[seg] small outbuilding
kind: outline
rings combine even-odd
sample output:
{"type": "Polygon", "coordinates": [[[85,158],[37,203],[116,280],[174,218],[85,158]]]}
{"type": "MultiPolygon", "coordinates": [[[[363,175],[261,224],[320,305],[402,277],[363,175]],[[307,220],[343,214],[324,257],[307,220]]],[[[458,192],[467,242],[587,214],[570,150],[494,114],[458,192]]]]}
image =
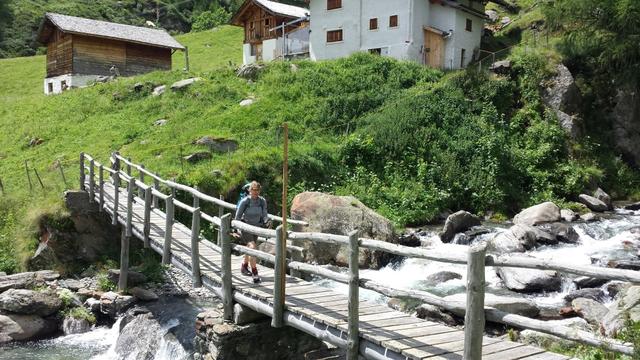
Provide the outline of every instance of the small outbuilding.
{"type": "Polygon", "coordinates": [[[106,77],[131,76],[159,70],[172,70],[172,54],[177,50],[185,50],[184,46],[163,30],[121,24],[51,13],[46,13],[38,34],[38,41],[47,46],[46,67],[46,77],[44,81],[44,94],[60,93],[66,89],[85,86],[89,83],[106,77]]]}

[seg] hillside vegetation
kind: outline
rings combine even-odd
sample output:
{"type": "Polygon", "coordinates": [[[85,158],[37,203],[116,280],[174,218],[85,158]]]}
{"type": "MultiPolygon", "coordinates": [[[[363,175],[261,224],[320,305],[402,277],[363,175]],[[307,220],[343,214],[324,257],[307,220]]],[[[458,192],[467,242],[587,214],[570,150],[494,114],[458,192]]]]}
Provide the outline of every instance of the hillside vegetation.
{"type": "MultiPolygon", "coordinates": [[[[0,271],[16,271],[37,241],[28,223],[52,203],[57,204],[64,187],[77,188],[78,156],[82,150],[106,163],[111,152],[116,150],[168,178],[195,185],[208,193],[234,199],[238,187],[255,178],[263,183],[269,203],[279,209],[282,159],[282,123],[287,122],[290,128],[290,199],[301,191],[316,190],[354,196],[400,225],[428,223],[444,210],[464,209],[481,214],[509,215],[523,207],[548,199],[569,206],[578,194],[600,184],[617,198],[636,197],[640,182],[638,174],[616,156],[609,146],[587,137],[580,144],[569,141],[553,113],[545,108],[540,97],[540,83],[551,75],[560,56],[544,43],[529,43],[513,47],[508,54],[513,64],[511,76],[497,76],[472,68],[467,71],[445,73],[415,64],[367,54],[356,54],[348,58],[323,62],[300,61],[268,63],[254,81],[236,77],[236,66],[241,60],[242,29],[226,26],[207,31],[182,35],[177,39],[190,48],[191,72],[185,74],[183,54],[175,54],[174,71],[153,73],[47,97],[42,94],[44,56],[0,60],[0,160],[0,176],[6,192],[0,198],[0,271]],[[192,164],[183,160],[184,155],[209,149],[193,144],[203,135],[238,141],[239,149],[232,153],[214,153],[211,159],[192,164]],[[185,90],[152,97],[153,87],[196,76],[203,79],[185,90]],[[238,105],[245,98],[255,100],[251,106],[238,105]],[[67,185],[63,184],[60,167],[65,171],[67,185]],[[42,179],[44,190],[36,179],[34,169],[42,179]],[[159,119],[167,120],[164,126],[153,125],[159,119]],[[34,188],[30,190],[25,163],[34,188]],[[133,90],[136,83],[143,84],[139,91],[133,90]]],[[[496,35],[513,40],[513,34],[507,32],[496,35]]]]}

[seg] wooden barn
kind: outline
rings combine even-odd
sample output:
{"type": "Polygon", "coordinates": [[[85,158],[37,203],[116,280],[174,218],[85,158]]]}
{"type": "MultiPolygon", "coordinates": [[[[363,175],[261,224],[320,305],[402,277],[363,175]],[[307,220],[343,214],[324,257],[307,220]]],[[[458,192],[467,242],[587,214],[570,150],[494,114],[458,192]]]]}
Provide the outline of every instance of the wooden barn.
{"type": "Polygon", "coordinates": [[[38,41],[47,46],[46,77],[44,81],[44,94],[59,93],[70,88],[85,86],[89,83],[98,79],[111,76],[130,76],[158,70],[172,70],[172,54],[177,50],[185,50],[185,48],[164,30],[146,28],[51,13],[47,13],[39,30],[38,41]]]}
{"type": "Polygon", "coordinates": [[[247,64],[259,61],[269,61],[280,58],[299,56],[303,56],[309,52],[309,11],[304,8],[267,0],[246,0],[230,20],[231,24],[244,28],[243,64],[247,64]]]}

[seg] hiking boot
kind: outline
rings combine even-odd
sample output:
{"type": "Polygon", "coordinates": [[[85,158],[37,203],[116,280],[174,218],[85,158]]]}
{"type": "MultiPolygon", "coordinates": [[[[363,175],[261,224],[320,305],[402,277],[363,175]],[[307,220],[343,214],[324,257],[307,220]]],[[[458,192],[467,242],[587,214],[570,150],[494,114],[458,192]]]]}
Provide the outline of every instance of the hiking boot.
{"type": "Polygon", "coordinates": [[[261,282],[261,280],[258,274],[257,268],[253,268],[252,271],[253,282],[256,284],[261,282]]]}
{"type": "Polygon", "coordinates": [[[241,272],[243,275],[250,276],[252,275],[252,272],[249,270],[248,265],[249,264],[243,263],[241,267],[241,272]]]}

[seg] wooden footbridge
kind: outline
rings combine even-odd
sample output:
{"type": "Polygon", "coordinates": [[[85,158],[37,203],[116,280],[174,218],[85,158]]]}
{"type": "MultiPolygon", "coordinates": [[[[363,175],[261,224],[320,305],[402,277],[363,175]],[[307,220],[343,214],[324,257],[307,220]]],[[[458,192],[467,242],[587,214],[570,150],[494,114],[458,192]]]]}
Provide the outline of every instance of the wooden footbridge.
{"type": "MultiPolygon", "coordinates": [[[[80,155],[80,187],[89,193],[89,200],[98,204],[100,210],[110,215],[114,225],[123,225],[121,264],[122,275],[128,271],[129,240],[134,237],[162,255],[163,263],[173,265],[191,275],[195,286],[206,286],[222,299],[225,319],[232,321],[234,301],[271,317],[273,327],[290,326],[347,350],[347,359],[495,359],[534,359],[557,360],[569,358],[531,346],[483,335],[485,319],[521,328],[528,328],[625,354],[633,354],[633,346],[610,339],[596,338],[592,334],[546,323],[484,306],[484,265],[558,270],[570,273],[640,283],[640,276],[634,271],[590,267],[568,268],[562,264],[515,257],[493,257],[486,254],[483,245],[471,247],[468,256],[442,253],[434,249],[412,248],[359,237],[357,231],[345,236],[326,234],[284,231],[281,225],[275,230],[254,227],[232,219],[228,211],[235,211],[235,205],[202,193],[193,188],[164,179],[115,153],[111,157],[111,163],[107,168],[86,154],[80,155]],[[406,256],[450,263],[468,264],[467,303],[450,302],[423,291],[393,289],[358,276],[358,255],[360,247],[406,256]],[[463,330],[420,319],[379,304],[360,300],[358,291],[361,286],[391,297],[414,298],[465,317],[465,326],[463,330]],[[293,252],[296,248],[287,243],[287,239],[338,244],[350,247],[349,272],[345,274],[286,258],[287,251],[293,252]],[[276,244],[276,256],[231,243],[229,232],[236,228],[263,237],[276,244]],[[251,278],[240,274],[241,257],[232,255],[232,250],[257,257],[275,268],[261,267],[262,283],[254,284],[251,278]],[[344,295],[295,277],[302,272],[349,284],[349,295],[344,295]],[[212,224],[218,234],[216,244],[205,239],[200,234],[202,220],[212,224]],[[174,219],[175,208],[191,213],[191,225],[184,225],[174,219]],[[201,212],[200,201],[216,205],[219,210],[218,217],[201,212]],[[193,205],[179,201],[176,194],[193,197],[193,205]]],[[[126,289],[126,276],[120,276],[119,289],[126,289]]],[[[280,217],[269,215],[272,220],[281,221],[280,217]]],[[[289,223],[304,224],[290,219],[289,223]]]]}

